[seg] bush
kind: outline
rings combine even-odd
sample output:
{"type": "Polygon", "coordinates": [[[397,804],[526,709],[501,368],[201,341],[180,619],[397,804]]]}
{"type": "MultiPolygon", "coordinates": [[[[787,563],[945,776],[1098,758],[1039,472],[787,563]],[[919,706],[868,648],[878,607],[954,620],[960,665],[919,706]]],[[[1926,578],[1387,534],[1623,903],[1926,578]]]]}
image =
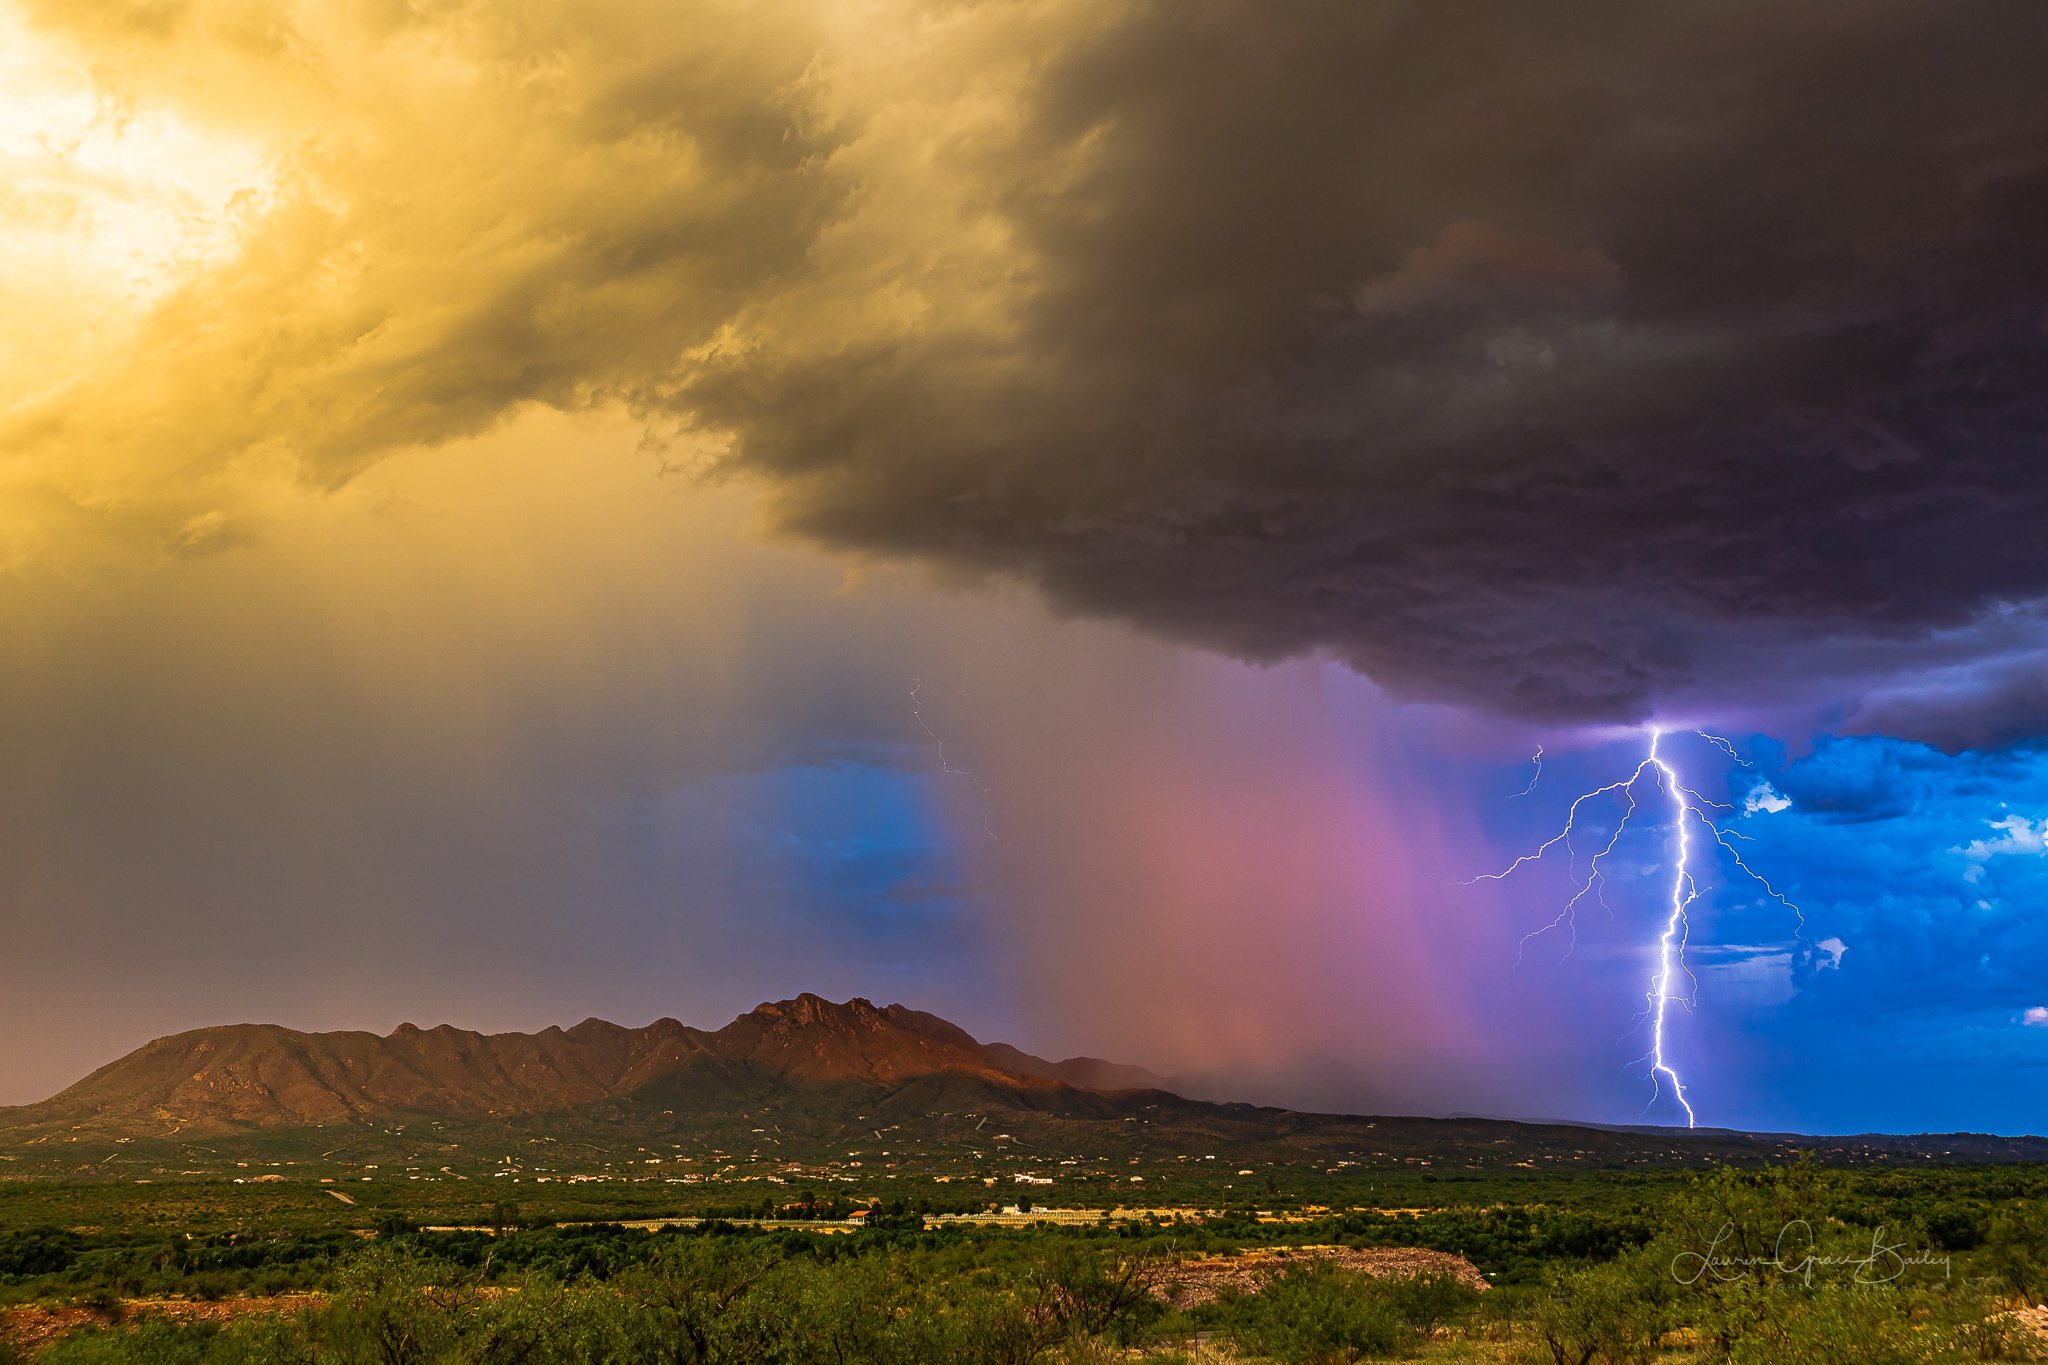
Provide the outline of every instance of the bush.
{"type": "Polygon", "coordinates": [[[1644,1278],[1652,1272],[1638,1260],[1575,1272],[1552,1273],[1548,1294],[1537,1300],[1530,1313],[1530,1326],[1536,1347],[1529,1358],[1553,1365],[1645,1365],[1655,1354],[1666,1323],[1652,1281],[1644,1278]]]}
{"type": "Polygon", "coordinates": [[[126,1314],[126,1303],[118,1291],[111,1287],[99,1286],[88,1290],[77,1297],[76,1301],[79,1306],[87,1308],[101,1315],[109,1322],[119,1322],[126,1314]]]}
{"type": "Polygon", "coordinates": [[[1463,1316],[1473,1308],[1480,1293],[1454,1276],[1442,1272],[1396,1277],[1378,1281],[1379,1292],[1404,1322],[1425,1336],[1432,1334],[1440,1327],[1463,1316]]]}
{"type": "Polygon", "coordinates": [[[2002,1290],[2030,1303],[2037,1302],[2048,1287],[2048,1211],[2038,1206],[2016,1208],[1994,1219],[1984,1242],[1984,1263],[2002,1290]]]}
{"type": "Polygon", "coordinates": [[[1259,1293],[1226,1301],[1232,1337],[1244,1348],[1292,1365],[1321,1365],[1325,1362],[1348,1362],[1374,1355],[1390,1355],[1413,1341],[1414,1335],[1386,1293],[1385,1283],[1319,1263],[1288,1270],[1265,1285],[1259,1293]]]}
{"type": "Polygon", "coordinates": [[[192,1275],[186,1283],[186,1291],[191,1298],[203,1301],[216,1301],[229,1297],[234,1286],[226,1275],[212,1271],[205,1271],[192,1275]]]}
{"type": "Polygon", "coordinates": [[[40,1358],[39,1365],[155,1365],[201,1365],[205,1362],[238,1359],[237,1354],[214,1354],[213,1349],[220,1330],[207,1324],[179,1326],[157,1320],[146,1320],[133,1329],[110,1328],[92,1329],[72,1334],[52,1345],[40,1358]]]}
{"type": "Polygon", "coordinates": [[[1919,1293],[1889,1285],[1864,1286],[1830,1285],[1807,1290],[1785,1287],[1769,1290],[1770,1306],[1732,1346],[1727,1358],[1733,1365],[1830,1365],[1853,1360],[1859,1365],[1929,1365],[2003,1356],[2005,1352],[1995,1327],[1987,1331],[1991,1305],[1973,1293],[1919,1293]]]}
{"type": "Polygon", "coordinates": [[[61,1273],[71,1268],[85,1245],[83,1237],[75,1233],[51,1225],[16,1232],[0,1233],[0,1276],[35,1276],[61,1273]]]}

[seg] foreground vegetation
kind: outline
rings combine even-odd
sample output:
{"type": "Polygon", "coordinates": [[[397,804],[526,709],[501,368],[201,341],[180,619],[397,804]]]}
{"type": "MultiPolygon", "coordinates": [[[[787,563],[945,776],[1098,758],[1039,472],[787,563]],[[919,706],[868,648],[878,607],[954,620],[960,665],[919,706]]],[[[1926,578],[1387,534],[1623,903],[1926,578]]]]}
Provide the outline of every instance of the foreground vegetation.
{"type": "MultiPolygon", "coordinates": [[[[20,1330],[0,1353],[49,1362],[461,1361],[894,1362],[1081,1363],[1119,1358],[1332,1362],[1395,1358],[1603,1365],[1690,1361],[1772,1365],[2031,1359],[2041,1338],[2011,1312],[2048,1294],[2048,1174],[2035,1167],[1850,1173],[1801,1165],[1638,1183],[1627,1200],[1611,1184],[1510,1204],[1475,1186],[1413,1211],[1298,1209],[1290,1222],[1241,1210],[1198,1219],[1138,1219],[1095,1226],[925,1230],[921,1211],[902,1202],[876,1205],[860,1231],[764,1230],[721,1221],[649,1232],[602,1223],[562,1227],[500,1205],[470,1214],[493,1232],[424,1233],[387,1209],[373,1226],[351,1226],[338,1203],[333,1223],[185,1232],[130,1224],[14,1226],[0,1232],[0,1297],[17,1325],[65,1311],[67,1331],[31,1344],[20,1330]],[[1483,1292],[1449,1274],[1373,1278],[1304,1253],[1278,1274],[1200,1302],[1180,1290],[1201,1259],[1272,1246],[1421,1247],[1468,1257],[1495,1286],[1483,1292]]],[[[114,1198],[105,1191],[72,1191],[85,1204],[114,1198]]]]}

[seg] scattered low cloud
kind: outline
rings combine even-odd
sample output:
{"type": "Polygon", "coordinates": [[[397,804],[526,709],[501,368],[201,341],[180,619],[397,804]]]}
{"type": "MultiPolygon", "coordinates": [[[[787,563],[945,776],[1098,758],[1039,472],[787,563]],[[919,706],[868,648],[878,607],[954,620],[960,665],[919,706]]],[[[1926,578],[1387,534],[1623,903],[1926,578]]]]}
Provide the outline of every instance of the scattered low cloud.
{"type": "Polygon", "coordinates": [[[1742,809],[1744,815],[1774,814],[1791,808],[1791,801],[1766,782],[1759,782],[1744,798],[1742,809]]]}
{"type": "Polygon", "coordinates": [[[1989,839],[1979,838],[1949,850],[1961,855],[1973,865],[1964,873],[1967,879],[1974,882],[1982,880],[1985,872],[1984,865],[1989,859],[2018,855],[2041,856],[2048,853],[2048,818],[2032,822],[2025,816],[2010,814],[2000,819],[1988,822],[1991,828],[2000,832],[1998,837],[1989,839]]]}

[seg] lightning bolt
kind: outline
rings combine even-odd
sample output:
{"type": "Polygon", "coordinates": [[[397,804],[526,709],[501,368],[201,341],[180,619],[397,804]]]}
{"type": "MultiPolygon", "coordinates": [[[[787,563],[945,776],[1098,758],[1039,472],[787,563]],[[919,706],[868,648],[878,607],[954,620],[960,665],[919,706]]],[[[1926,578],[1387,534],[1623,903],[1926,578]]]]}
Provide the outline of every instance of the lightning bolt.
{"type": "MultiPolygon", "coordinates": [[[[1672,867],[1662,929],[1657,939],[1656,963],[1647,988],[1645,1015],[1650,1027],[1650,1050],[1645,1057],[1653,1087],[1649,1105],[1654,1105],[1667,1088],[1691,1129],[1698,1122],[1684,1082],[1667,1053],[1667,1026],[1672,1005],[1693,1008],[1698,982],[1686,964],[1691,908],[1703,893],[1694,870],[1695,834],[1704,834],[1731,864],[1795,917],[1799,941],[1804,942],[1806,921],[1800,907],[1749,865],[1733,841],[1748,836],[1720,827],[1713,813],[1730,807],[1708,799],[1687,784],[1662,748],[1667,731],[1654,726],[1648,730],[1648,753],[1628,775],[1574,798],[1559,832],[1499,871],[1468,879],[1463,885],[1504,880],[1562,847],[1575,889],[1554,918],[1522,938],[1517,962],[1532,940],[1563,927],[1575,948],[1578,910],[1590,896],[1607,909],[1605,861],[1613,854],[1639,808],[1636,788],[1648,777],[1670,805],[1672,867]],[[1609,795],[1626,804],[1606,838],[1581,867],[1582,808],[1609,795]],[[1682,976],[1687,989],[1677,989],[1682,976]]],[[[1741,764],[1748,765],[1730,740],[1704,731],[1689,731],[1741,764]]],[[[1533,758],[1540,778],[1542,750],[1533,758]]]]}
{"type": "MultiPolygon", "coordinates": [[[[1668,1060],[1665,1050],[1665,1031],[1674,973],[1684,969],[1684,952],[1689,936],[1688,908],[1700,893],[1690,869],[1691,848],[1689,815],[1697,813],[1713,829],[1712,821],[1687,799],[1691,792],[1681,783],[1675,770],[1659,754],[1662,731],[1652,728],[1647,764],[1654,764],[1672,801],[1676,848],[1668,914],[1659,942],[1658,967],[1648,995],[1652,1019],[1651,1074],[1659,1092],[1668,1077],[1675,1100],[1685,1113],[1688,1128],[1696,1127],[1696,1115],[1686,1095],[1683,1082],[1668,1060]]],[[[1683,998],[1687,1008],[1691,1008],[1691,994],[1683,998]]]]}
{"type": "Polygon", "coordinates": [[[1544,747],[1539,744],[1530,761],[1533,766],[1532,775],[1526,787],[1508,799],[1514,799],[1528,795],[1533,792],[1542,775],[1542,763],[1544,755],[1544,747]]]}
{"type": "Polygon", "coordinates": [[[989,811],[989,789],[974,771],[954,766],[947,756],[944,740],[927,721],[923,712],[921,696],[921,677],[913,677],[909,695],[913,717],[933,743],[942,771],[949,775],[968,778],[983,800],[984,818],[984,830],[990,841],[1003,842],[992,828],[992,817],[989,811]]]}

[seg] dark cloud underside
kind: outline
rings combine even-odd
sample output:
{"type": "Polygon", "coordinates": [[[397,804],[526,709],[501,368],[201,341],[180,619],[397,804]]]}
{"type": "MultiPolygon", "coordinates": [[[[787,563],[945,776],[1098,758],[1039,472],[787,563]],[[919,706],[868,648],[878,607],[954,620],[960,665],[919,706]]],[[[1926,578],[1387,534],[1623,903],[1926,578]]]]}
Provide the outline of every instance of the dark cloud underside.
{"type": "Polygon", "coordinates": [[[21,430],[46,443],[107,445],[124,486],[170,481],[181,535],[218,527],[208,471],[245,450],[278,448],[330,483],[387,449],[483,430],[521,403],[628,405],[720,469],[763,481],[784,524],[836,545],[1030,579],[1063,604],[1255,659],[1327,648],[1398,691],[1556,718],[1638,718],[1674,696],[1767,694],[1798,675],[1809,645],[1884,641],[1909,666],[1915,641],[1943,632],[1942,661],[1985,611],[2048,594],[2042,432],[2048,429],[2048,18],[2034,5],[1676,3],[929,4],[853,22],[800,8],[711,7],[695,20],[631,0],[550,9],[331,7],[347,20],[252,39],[230,5],[194,1],[143,17],[117,5],[48,16],[127,56],[106,68],[149,93],[299,130],[285,201],[213,289],[179,296],[144,334],[153,366],[206,379],[153,406],[147,440],[124,415],[122,373],[78,390],[92,410],[21,430]],[[221,71],[250,69],[289,95],[237,108],[221,71]],[[161,71],[173,39],[195,57],[183,83],[161,71]]]}
{"type": "Polygon", "coordinates": [[[792,522],[827,539],[1026,573],[1064,601],[1252,657],[1327,646],[1398,688],[1541,714],[1635,716],[1731,633],[1795,646],[1809,633],[1912,635],[2042,591],[2048,353],[2048,117],[2038,96],[2045,21],[2022,7],[1957,16],[1945,6],[1174,5],[1143,6],[1050,61],[1013,142],[970,170],[1024,248],[1000,326],[817,351],[793,345],[693,373],[683,393],[699,416],[740,434],[739,464],[780,482],[792,522]]]}

